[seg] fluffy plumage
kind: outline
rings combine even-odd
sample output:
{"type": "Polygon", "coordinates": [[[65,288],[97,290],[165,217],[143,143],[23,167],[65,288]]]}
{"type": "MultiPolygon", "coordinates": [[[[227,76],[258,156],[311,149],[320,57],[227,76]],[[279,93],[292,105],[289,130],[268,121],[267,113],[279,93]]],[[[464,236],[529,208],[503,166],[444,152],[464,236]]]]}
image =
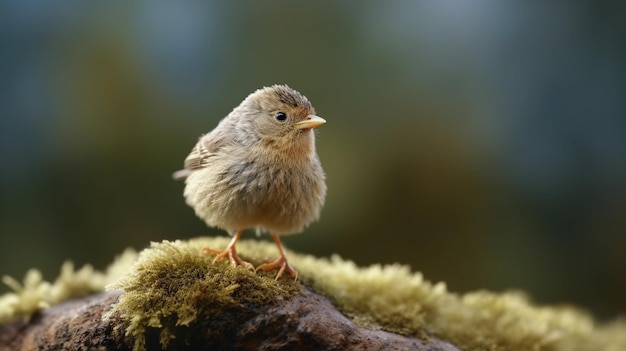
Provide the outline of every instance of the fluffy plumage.
{"type": "Polygon", "coordinates": [[[275,85],[257,90],[250,95],[218,124],[214,130],[200,138],[185,161],[184,169],[173,174],[176,179],[185,179],[184,195],[187,202],[208,225],[224,229],[235,236],[226,251],[206,250],[218,254],[216,261],[228,256],[234,266],[240,264],[251,267],[236,256],[235,245],[243,229],[251,228],[272,233],[281,253],[280,263],[275,266],[271,264],[261,265],[258,269],[279,269],[278,279],[284,270],[295,276],[295,270],[289,266],[284,256],[278,235],[298,233],[314,220],[318,219],[326,194],[325,176],[315,149],[314,128],[326,122],[315,115],[315,111],[308,99],[301,94],[285,85],[275,85]]]}

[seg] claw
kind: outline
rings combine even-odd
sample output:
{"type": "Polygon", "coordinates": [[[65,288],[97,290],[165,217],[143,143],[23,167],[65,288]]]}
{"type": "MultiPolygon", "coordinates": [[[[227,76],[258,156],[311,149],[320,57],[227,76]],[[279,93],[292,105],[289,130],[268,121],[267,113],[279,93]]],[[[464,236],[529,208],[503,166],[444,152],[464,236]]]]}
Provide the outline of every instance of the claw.
{"type": "Polygon", "coordinates": [[[276,260],[272,262],[263,264],[259,266],[255,269],[255,272],[261,270],[265,271],[269,270],[278,269],[278,272],[275,278],[277,281],[285,272],[294,278],[294,282],[297,278],[298,272],[289,264],[285,257],[286,256],[281,256],[276,260]]]}
{"type": "Polygon", "coordinates": [[[267,271],[268,270],[279,269],[275,279],[278,280],[285,272],[294,278],[294,281],[297,280],[298,273],[288,262],[281,243],[277,235],[273,235],[274,240],[278,248],[280,253],[280,257],[274,261],[265,263],[259,266],[255,270],[255,272],[259,270],[267,271]]]}
{"type": "Polygon", "coordinates": [[[215,254],[216,256],[212,262],[212,264],[216,264],[223,259],[227,258],[230,262],[232,267],[235,268],[240,265],[248,269],[254,270],[254,266],[250,263],[242,259],[238,256],[236,251],[234,247],[232,248],[228,248],[222,251],[209,248],[203,248],[203,251],[209,254],[215,254]]]}
{"type": "Polygon", "coordinates": [[[235,234],[225,250],[217,250],[209,248],[204,248],[203,251],[209,254],[215,254],[216,256],[212,262],[212,264],[215,264],[223,259],[228,258],[229,261],[232,267],[235,268],[239,265],[244,267],[248,269],[254,270],[254,266],[250,263],[241,259],[238,255],[236,251],[235,246],[240,237],[242,233],[242,230],[238,230],[235,234]]]}

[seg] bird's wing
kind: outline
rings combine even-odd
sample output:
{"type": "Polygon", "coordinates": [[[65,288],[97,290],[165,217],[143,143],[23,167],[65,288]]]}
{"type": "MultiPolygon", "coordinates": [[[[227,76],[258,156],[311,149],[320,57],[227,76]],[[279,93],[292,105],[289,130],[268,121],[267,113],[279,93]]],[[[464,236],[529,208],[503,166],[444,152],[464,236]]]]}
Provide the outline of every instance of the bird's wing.
{"type": "Polygon", "coordinates": [[[184,162],[184,169],[178,171],[173,174],[173,178],[176,180],[184,180],[192,171],[204,168],[210,164],[210,159],[215,156],[218,151],[225,145],[225,140],[219,136],[221,135],[214,132],[201,136],[200,138],[187,157],[184,162]]]}

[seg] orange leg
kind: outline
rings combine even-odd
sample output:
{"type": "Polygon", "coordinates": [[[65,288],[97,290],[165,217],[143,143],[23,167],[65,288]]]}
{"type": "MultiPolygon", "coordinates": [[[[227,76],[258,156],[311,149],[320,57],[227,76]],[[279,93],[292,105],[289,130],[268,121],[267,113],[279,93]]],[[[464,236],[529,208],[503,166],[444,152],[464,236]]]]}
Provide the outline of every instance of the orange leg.
{"type": "Polygon", "coordinates": [[[237,242],[241,236],[243,230],[239,229],[233,236],[232,240],[228,245],[225,250],[222,251],[209,248],[204,248],[203,251],[209,254],[217,254],[212,263],[214,264],[225,258],[228,258],[233,268],[235,268],[240,265],[246,268],[254,270],[253,264],[243,260],[238,256],[236,251],[235,246],[237,242]]]}
{"type": "Polygon", "coordinates": [[[298,275],[296,270],[288,263],[283,247],[279,238],[277,235],[272,235],[275,242],[278,248],[280,254],[279,258],[272,262],[263,264],[257,267],[255,271],[261,270],[265,271],[269,270],[278,269],[278,272],[276,276],[277,281],[285,272],[292,276],[296,280],[298,275]]]}

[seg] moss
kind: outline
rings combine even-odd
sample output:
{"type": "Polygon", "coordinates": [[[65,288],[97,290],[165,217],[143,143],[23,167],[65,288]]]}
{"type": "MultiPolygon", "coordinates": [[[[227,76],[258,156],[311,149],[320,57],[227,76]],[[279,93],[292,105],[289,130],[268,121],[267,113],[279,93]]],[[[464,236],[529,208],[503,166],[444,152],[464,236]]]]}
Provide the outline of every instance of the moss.
{"type": "Polygon", "coordinates": [[[44,280],[40,271],[33,269],[28,271],[22,283],[9,276],[4,276],[2,280],[12,291],[0,296],[0,324],[19,318],[27,319],[34,314],[51,306],[70,299],[76,298],[103,291],[105,286],[111,282],[118,279],[122,270],[127,270],[131,263],[135,260],[137,255],[134,250],[128,249],[115,260],[104,273],[94,270],[91,265],[86,265],[75,271],[73,262],[65,262],[62,266],[58,278],[52,283],[44,280]]]}
{"type": "Polygon", "coordinates": [[[326,295],[334,301],[338,309],[351,316],[361,325],[371,328],[379,328],[408,335],[419,336],[425,331],[431,332],[465,350],[566,350],[571,351],[626,350],[626,322],[618,321],[605,325],[597,325],[587,313],[572,307],[537,307],[522,292],[509,292],[500,294],[487,291],[478,291],[461,295],[447,291],[444,283],[433,284],[424,279],[420,273],[412,273],[407,265],[375,265],[365,268],[359,268],[353,263],[334,256],[329,260],[289,253],[293,264],[304,278],[318,291],[326,295]]]}
{"type": "MultiPolygon", "coordinates": [[[[403,265],[374,265],[364,268],[335,256],[325,259],[288,252],[290,261],[299,273],[299,279],[330,298],[338,308],[364,327],[391,331],[416,336],[433,333],[465,350],[569,350],[573,351],[600,350],[626,350],[626,321],[618,321],[604,325],[597,324],[587,313],[571,307],[537,306],[521,292],[496,293],[482,291],[460,294],[449,292],[444,283],[433,284],[403,265]]],[[[121,330],[137,338],[136,350],[144,347],[143,335],[149,328],[159,328],[162,345],[167,345],[178,328],[209,319],[217,313],[248,303],[264,304],[299,293],[299,285],[285,278],[277,282],[273,279],[275,272],[255,273],[240,267],[233,269],[225,262],[215,265],[210,264],[213,256],[202,253],[202,247],[224,248],[230,238],[220,237],[171,242],[154,243],[137,257],[130,255],[103,274],[84,268],[76,272],[71,266],[65,266],[59,279],[53,284],[44,282],[36,271],[29,272],[23,285],[10,278],[4,279],[15,291],[0,297],[0,321],[6,317],[6,306],[12,306],[12,317],[25,315],[78,293],[82,294],[102,288],[106,282],[121,277],[107,288],[125,290],[109,315],[118,312],[126,322],[121,330]]],[[[255,264],[278,255],[274,244],[252,240],[243,240],[237,246],[241,256],[255,264]]]]}
{"type": "Polygon", "coordinates": [[[291,281],[277,281],[266,275],[257,274],[240,266],[234,269],[224,260],[219,264],[211,265],[212,257],[202,253],[201,249],[208,246],[219,247],[214,241],[200,240],[153,243],[149,249],[143,251],[129,273],[117,282],[107,288],[124,290],[117,303],[105,318],[120,312],[125,323],[117,328],[125,328],[125,333],[135,338],[135,350],[145,350],[145,334],[149,328],[160,328],[160,343],[165,349],[172,338],[176,336],[177,327],[188,326],[197,321],[207,321],[224,310],[247,304],[266,304],[301,292],[301,286],[291,281]]]}

